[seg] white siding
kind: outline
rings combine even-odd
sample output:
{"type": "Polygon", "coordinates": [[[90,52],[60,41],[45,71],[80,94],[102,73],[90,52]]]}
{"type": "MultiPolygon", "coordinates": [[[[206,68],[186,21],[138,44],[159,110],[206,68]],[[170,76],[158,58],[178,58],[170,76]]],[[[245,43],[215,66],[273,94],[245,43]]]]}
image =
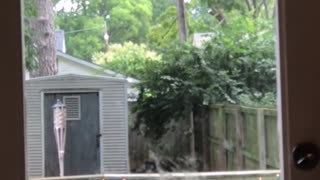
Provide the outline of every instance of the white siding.
{"type": "Polygon", "coordinates": [[[69,60],[67,60],[61,57],[59,57],[58,62],[58,75],[71,74],[91,75],[103,74],[106,75],[106,74],[100,72],[100,73],[96,70],[92,68],[82,65],[78,63],[73,62],[69,60]]]}
{"type": "Polygon", "coordinates": [[[26,91],[27,125],[27,170],[30,177],[39,177],[44,176],[44,150],[43,125],[42,112],[41,114],[42,104],[41,93],[52,91],[77,90],[96,90],[100,92],[100,130],[102,135],[101,140],[101,173],[129,173],[128,142],[128,127],[127,118],[126,81],[113,78],[109,78],[77,75],[63,75],[44,78],[33,79],[26,81],[26,91]]]}

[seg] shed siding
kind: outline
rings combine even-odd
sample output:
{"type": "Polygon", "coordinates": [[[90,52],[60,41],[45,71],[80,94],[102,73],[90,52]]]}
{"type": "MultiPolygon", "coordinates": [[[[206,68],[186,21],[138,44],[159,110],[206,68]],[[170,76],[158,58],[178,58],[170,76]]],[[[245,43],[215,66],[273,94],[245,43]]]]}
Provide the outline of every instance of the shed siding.
{"type": "Polygon", "coordinates": [[[44,168],[43,152],[44,146],[42,128],[43,128],[42,116],[41,112],[42,106],[41,92],[45,93],[54,90],[83,90],[90,89],[100,91],[100,116],[100,128],[102,136],[101,139],[101,166],[102,173],[129,173],[128,160],[128,151],[127,118],[126,82],[118,79],[70,75],[60,76],[28,80],[26,83],[26,96],[27,118],[27,151],[28,175],[31,177],[39,177],[44,176],[44,168]]]}
{"type": "Polygon", "coordinates": [[[63,58],[59,57],[58,62],[58,75],[68,74],[72,73],[75,74],[92,75],[96,74],[97,72],[98,71],[91,69],[93,68],[86,67],[80,64],[69,61],[71,60],[66,60],[63,58]]]}

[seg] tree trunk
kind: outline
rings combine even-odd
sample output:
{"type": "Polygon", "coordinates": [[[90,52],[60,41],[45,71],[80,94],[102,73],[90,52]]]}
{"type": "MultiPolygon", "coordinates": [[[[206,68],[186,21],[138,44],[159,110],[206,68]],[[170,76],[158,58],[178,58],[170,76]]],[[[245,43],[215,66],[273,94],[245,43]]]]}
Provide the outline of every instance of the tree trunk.
{"type": "Polygon", "coordinates": [[[259,12],[259,8],[257,2],[257,0],[252,0],[253,10],[253,17],[255,20],[258,16],[259,12]]]}
{"type": "Polygon", "coordinates": [[[177,13],[177,17],[179,30],[179,36],[181,41],[186,41],[188,36],[187,20],[186,19],[185,7],[184,0],[176,0],[177,13]]]}
{"type": "Polygon", "coordinates": [[[267,19],[269,19],[269,9],[267,0],[263,0],[263,2],[265,9],[265,14],[267,19]]]}
{"type": "Polygon", "coordinates": [[[228,24],[228,21],[226,16],[225,15],[223,10],[222,9],[214,8],[216,7],[211,7],[211,11],[210,14],[214,16],[222,25],[224,25],[228,24]]]}
{"type": "Polygon", "coordinates": [[[35,31],[35,36],[33,37],[33,41],[37,48],[38,66],[36,71],[31,73],[33,77],[38,76],[46,76],[55,75],[57,72],[56,51],[55,44],[55,35],[54,20],[54,16],[52,0],[36,0],[35,2],[37,9],[38,17],[31,20],[30,23],[30,28],[35,31]]]}
{"type": "Polygon", "coordinates": [[[251,4],[250,4],[249,0],[245,0],[249,13],[252,9],[251,4]]]}

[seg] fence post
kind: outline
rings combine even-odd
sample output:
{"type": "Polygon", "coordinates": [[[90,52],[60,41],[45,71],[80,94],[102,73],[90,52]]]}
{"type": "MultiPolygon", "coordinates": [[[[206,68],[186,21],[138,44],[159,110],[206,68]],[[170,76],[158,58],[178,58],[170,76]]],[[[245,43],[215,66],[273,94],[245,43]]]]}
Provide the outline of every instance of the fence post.
{"type": "Polygon", "coordinates": [[[241,108],[240,106],[236,108],[235,108],[234,112],[235,122],[236,133],[235,142],[235,148],[236,164],[237,170],[243,170],[244,168],[244,163],[243,150],[242,152],[243,146],[243,122],[241,112],[241,108]]]}
{"type": "Polygon", "coordinates": [[[257,110],[257,122],[258,136],[259,154],[259,165],[260,169],[265,169],[267,168],[266,155],[266,143],[265,122],[264,113],[264,109],[260,108],[258,109],[257,110]]]}
{"type": "Polygon", "coordinates": [[[207,115],[208,111],[211,111],[206,109],[204,112],[202,110],[200,117],[201,123],[201,127],[202,141],[201,139],[202,145],[202,151],[203,167],[202,171],[209,171],[211,157],[210,156],[210,144],[209,127],[210,129],[209,123],[210,125],[209,119],[209,115],[207,115]]]}
{"type": "Polygon", "coordinates": [[[215,136],[215,125],[214,120],[215,120],[214,116],[215,114],[214,109],[212,106],[209,111],[210,111],[209,120],[209,141],[210,151],[209,149],[210,157],[210,170],[212,171],[216,170],[215,165],[215,155],[216,157],[215,148],[215,144],[214,140],[215,136]]]}
{"type": "Polygon", "coordinates": [[[224,144],[225,138],[225,125],[224,110],[224,106],[218,106],[212,107],[210,110],[210,139],[210,161],[211,170],[216,171],[226,170],[226,157],[224,144]]]}
{"type": "Polygon", "coordinates": [[[219,140],[218,139],[219,143],[217,146],[218,152],[216,155],[217,157],[217,170],[226,170],[227,166],[226,165],[226,158],[225,141],[226,137],[225,128],[225,108],[222,106],[220,106],[218,112],[217,124],[218,126],[215,130],[219,140]]]}

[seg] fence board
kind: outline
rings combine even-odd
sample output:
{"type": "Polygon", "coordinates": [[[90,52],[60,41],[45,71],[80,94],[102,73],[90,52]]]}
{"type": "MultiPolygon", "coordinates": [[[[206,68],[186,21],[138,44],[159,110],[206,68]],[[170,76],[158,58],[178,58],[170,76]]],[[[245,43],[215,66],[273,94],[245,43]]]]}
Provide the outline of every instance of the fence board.
{"type": "Polygon", "coordinates": [[[258,109],[257,110],[257,126],[258,132],[257,137],[258,135],[259,154],[259,165],[260,169],[265,169],[267,168],[266,155],[266,140],[265,135],[266,135],[265,131],[265,127],[264,110],[260,108],[258,109]]]}
{"type": "MultiPolygon", "coordinates": [[[[202,171],[245,170],[270,169],[279,168],[279,157],[277,127],[277,113],[276,109],[247,107],[232,105],[215,105],[206,110],[200,117],[195,117],[194,126],[195,142],[197,157],[201,162],[200,169],[193,169],[202,171]]],[[[190,120],[176,122],[176,130],[165,135],[161,141],[165,144],[162,156],[174,159],[176,157],[190,157],[191,150],[190,141],[190,137],[186,133],[190,127],[190,120]]],[[[130,151],[134,146],[141,145],[140,141],[146,141],[141,137],[137,140],[133,139],[137,137],[132,136],[130,139],[130,151]]],[[[150,158],[142,155],[131,156],[131,161],[137,161],[141,163],[150,158]],[[138,161],[137,157],[146,158],[138,161]]],[[[148,148],[135,153],[147,154],[148,148]]]]}

